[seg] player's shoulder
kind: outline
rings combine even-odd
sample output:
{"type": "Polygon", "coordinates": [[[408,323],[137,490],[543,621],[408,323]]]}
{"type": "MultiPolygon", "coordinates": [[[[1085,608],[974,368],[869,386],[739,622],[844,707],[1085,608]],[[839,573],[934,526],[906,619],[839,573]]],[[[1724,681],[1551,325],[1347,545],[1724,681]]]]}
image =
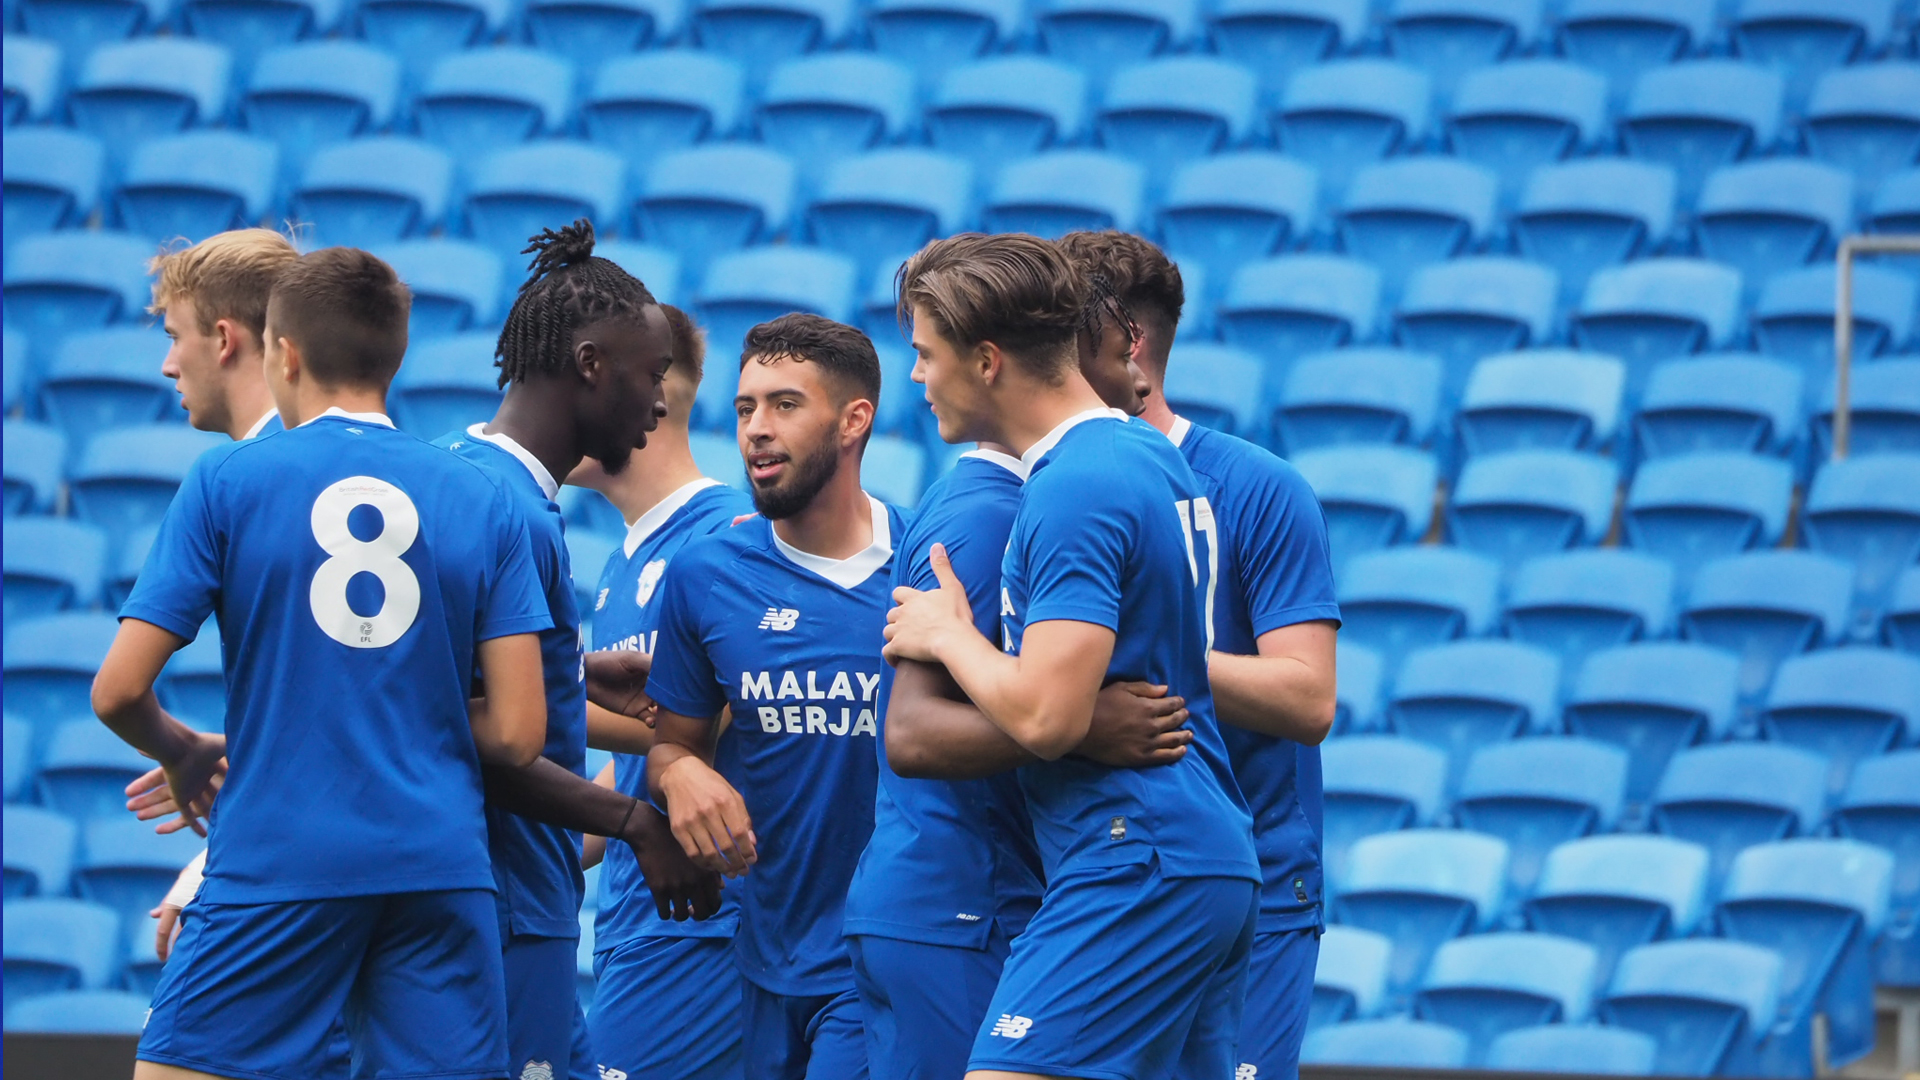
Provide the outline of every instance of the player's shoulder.
{"type": "Polygon", "coordinates": [[[1303,475],[1289,462],[1268,450],[1242,438],[1198,425],[1192,425],[1180,445],[1194,471],[1234,490],[1260,489],[1285,497],[1314,496],[1311,487],[1303,475]]]}
{"type": "Polygon", "coordinates": [[[716,483],[694,492],[680,512],[686,515],[689,530],[700,535],[730,529],[737,518],[754,513],[751,497],[740,490],[724,483],[716,483]]]}
{"type": "Polygon", "coordinates": [[[688,567],[709,566],[717,570],[726,566],[747,553],[767,549],[770,545],[771,529],[767,519],[754,515],[739,523],[715,527],[712,531],[690,538],[674,558],[677,573],[688,567]]]}

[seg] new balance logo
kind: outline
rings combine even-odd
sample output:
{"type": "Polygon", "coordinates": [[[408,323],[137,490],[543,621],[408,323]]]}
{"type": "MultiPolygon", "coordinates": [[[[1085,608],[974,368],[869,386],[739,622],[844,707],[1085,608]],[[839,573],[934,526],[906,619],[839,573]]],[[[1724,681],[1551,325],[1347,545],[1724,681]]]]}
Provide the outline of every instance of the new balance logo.
{"type": "Polygon", "coordinates": [[[797,624],[800,613],[795,609],[783,609],[769,608],[759,624],[759,629],[785,632],[793,630],[797,624]]]}
{"type": "Polygon", "coordinates": [[[1257,1080],[1257,1067],[1249,1063],[1241,1063],[1235,1068],[1234,1080],[1257,1080]]]}
{"type": "Polygon", "coordinates": [[[601,1065],[596,1065],[598,1072],[599,1080],[628,1080],[629,1075],[626,1071],[601,1065]]]}
{"type": "Polygon", "coordinates": [[[992,1036],[1014,1039],[1024,1038],[1034,1023],[1030,1018],[1003,1013],[996,1021],[989,1033],[992,1036]]]}

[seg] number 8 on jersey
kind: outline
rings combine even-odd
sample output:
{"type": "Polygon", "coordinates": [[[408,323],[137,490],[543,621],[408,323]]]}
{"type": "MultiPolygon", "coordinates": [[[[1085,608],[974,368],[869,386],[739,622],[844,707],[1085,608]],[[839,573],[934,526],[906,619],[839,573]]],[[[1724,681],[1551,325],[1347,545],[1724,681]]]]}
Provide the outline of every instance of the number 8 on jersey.
{"type": "Polygon", "coordinates": [[[419,534],[419,514],[409,495],[381,479],[356,475],[340,481],[323,491],[312,507],[311,526],[316,543],[330,556],[315,572],[308,597],[315,622],[330,638],[352,648],[383,648],[396,642],[412,627],[420,607],[420,583],[401,556],[410,548],[419,534]],[[375,575],[386,594],[379,611],[367,617],[356,613],[348,603],[347,588],[353,576],[363,572],[375,575]],[[360,540],[350,531],[348,519],[352,511],[363,504],[374,507],[382,517],[381,531],[368,540],[360,540]]]}

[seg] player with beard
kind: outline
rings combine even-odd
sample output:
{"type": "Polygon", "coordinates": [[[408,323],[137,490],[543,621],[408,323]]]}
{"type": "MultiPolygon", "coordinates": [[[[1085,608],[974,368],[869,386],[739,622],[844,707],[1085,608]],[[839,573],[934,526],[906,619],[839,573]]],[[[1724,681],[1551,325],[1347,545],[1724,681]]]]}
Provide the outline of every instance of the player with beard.
{"type": "Polygon", "coordinates": [[[842,928],[847,885],[872,828],[881,660],[877,648],[887,608],[894,540],[902,533],[902,516],[860,489],[860,467],[880,390],[880,368],[871,343],[859,330],[812,315],[793,314],[759,325],[746,336],[735,403],[738,437],[760,517],[691,542],[677,555],[659,591],[658,633],[648,691],[660,707],[647,778],[688,854],[731,876],[744,876],[736,954],[743,981],[744,1075],[750,1080],[859,1080],[869,1075],[861,1016],[842,928]],[[734,721],[716,772],[720,714],[730,706],[734,721]]]}
{"type": "Polygon", "coordinates": [[[1075,232],[1060,243],[1084,270],[1110,278],[1141,327],[1140,366],[1153,386],[1142,418],[1170,437],[1199,478],[1219,525],[1221,547],[1209,674],[1233,769],[1252,811],[1263,880],[1238,1057],[1241,1075],[1261,1080],[1296,1077],[1317,959],[1323,889],[1320,845],[1322,797],[1318,746],[1330,729],[1335,708],[1335,640],[1339,621],[1323,515],[1311,488],[1291,465],[1249,442],[1193,424],[1173,412],[1159,392],[1185,297],[1179,271],[1157,247],[1135,236],[1118,232],[1075,232]]]}

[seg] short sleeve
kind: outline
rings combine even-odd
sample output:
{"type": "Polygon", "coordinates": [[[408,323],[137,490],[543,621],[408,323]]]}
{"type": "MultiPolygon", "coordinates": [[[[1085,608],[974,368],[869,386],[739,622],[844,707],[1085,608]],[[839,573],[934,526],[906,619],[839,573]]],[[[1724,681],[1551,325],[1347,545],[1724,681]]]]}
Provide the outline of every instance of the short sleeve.
{"type": "Polygon", "coordinates": [[[1234,546],[1254,637],[1275,629],[1307,621],[1340,619],[1331,569],[1327,531],[1321,506],[1304,479],[1284,464],[1268,460],[1240,486],[1245,498],[1233,516],[1228,542],[1234,546]]]}
{"type": "Polygon", "coordinates": [[[215,473],[228,456],[217,451],[206,454],[194,463],[169,507],[133,589],[119,615],[155,625],[191,641],[217,605],[222,581],[224,546],[212,490],[215,473]]]}
{"type": "Polygon", "coordinates": [[[1025,505],[1030,513],[1023,538],[1023,558],[1029,584],[1023,623],[1028,627],[1046,620],[1082,621],[1118,631],[1122,580],[1137,525],[1125,485],[1088,482],[1055,466],[1034,485],[1045,485],[1039,490],[1030,490],[1025,505]]]}
{"type": "Polygon", "coordinates": [[[494,520],[501,523],[496,549],[498,556],[483,601],[483,609],[477,613],[475,641],[482,641],[523,633],[533,633],[553,628],[553,620],[524,517],[513,500],[496,488],[494,520]]]}
{"type": "Polygon", "coordinates": [[[670,561],[662,581],[655,646],[647,693],[664,709],[683,716],[704,719],[717,715],[728,703],[705,645],[700,602],[711,587],[712,575],[687,571],[685,549],[670,561]]]}

